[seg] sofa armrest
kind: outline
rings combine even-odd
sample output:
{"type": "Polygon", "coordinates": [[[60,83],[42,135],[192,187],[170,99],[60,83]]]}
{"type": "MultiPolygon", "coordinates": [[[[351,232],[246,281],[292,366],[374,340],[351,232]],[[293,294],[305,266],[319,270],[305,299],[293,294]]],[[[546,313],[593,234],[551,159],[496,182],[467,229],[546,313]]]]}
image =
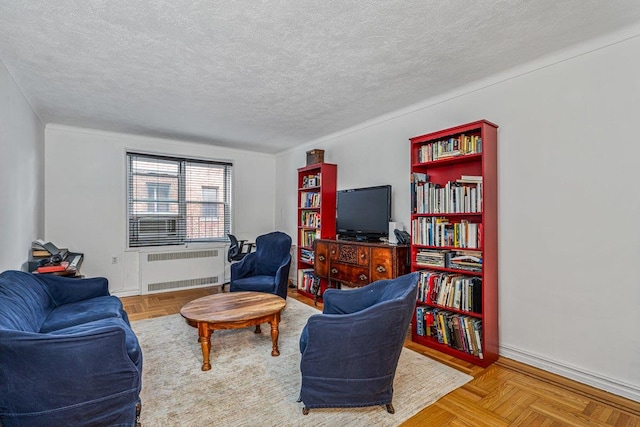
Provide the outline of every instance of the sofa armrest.
{"type": "Polygon", "coordinates": [[[0,331],[0,410],[7,413],[36,415],[49,411],[82,411],[83,405],[87,405],[87,411],[91,411],[91,406],[115,396],[133,395],[137,398],[141,385],[141,372],[128,355],[125,342],[125,324],[122,319],[110,318],[63,330],[56,333],[43,334],[4,330],[0,331]]]}
{"type": "Polygon", "coordinates": [[[291,255],[287,255],[279,267],[276,273],[275,278],[275,294],[276,294],[286,299],[287,293],[287,289],[289,272],[292,259],[291,255]]]}
{"type": "Polygon", "coordinates": [[[240,261],[236,263],[231,264],[230,268],[231,274],[231,282],[251,275],[255,269],[256,263],[257,258],[254,252],[248,254],[240,261]]]}
{"type": "Polygon", "coordinates": [[[33,275],[46,286],[52,298],[57,305],[61,305],[101,296],[109,296],[108,281],[105,277],[83,278],[73,278],[48,274],[33,275]]]}

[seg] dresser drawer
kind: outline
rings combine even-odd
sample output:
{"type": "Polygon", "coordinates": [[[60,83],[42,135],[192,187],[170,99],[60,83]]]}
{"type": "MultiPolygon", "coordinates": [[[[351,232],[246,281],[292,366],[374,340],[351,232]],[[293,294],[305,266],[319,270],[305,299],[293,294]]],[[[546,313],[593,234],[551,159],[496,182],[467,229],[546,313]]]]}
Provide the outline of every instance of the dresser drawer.
{"type": "Polygon", "coordinates": [[[371,251],[371,281],[374,281],[384,279],[390,279],[394,277],[394,260],[392,256],[388,256],[390,251],[378,248],[373,248],[371,251]]]}
{"type": "Polygon", "coordinates": [[[338,281],[347,285],[358,286],[363,286],[369,284],[370,282],[368,267],[361,267],[349,264],[345,264],[337,262],[332,262],[329,271],[329,276],[330,280],[338,281]]]}
{"type": "Polygon", "coordinates": [[[316,276],[326,278],[328,277],[329,255],[329,246],[327,243],[316,240],[314,243],[315,245],[314,254],[315,252],[314,268],[316,276]]]}

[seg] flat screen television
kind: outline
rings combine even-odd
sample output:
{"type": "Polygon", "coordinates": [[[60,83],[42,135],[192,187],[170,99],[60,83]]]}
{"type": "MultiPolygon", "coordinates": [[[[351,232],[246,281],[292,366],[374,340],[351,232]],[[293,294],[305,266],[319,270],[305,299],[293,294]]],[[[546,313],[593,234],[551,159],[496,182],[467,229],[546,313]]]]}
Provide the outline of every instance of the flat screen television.
{"type": "Polygon", "coordinates": [[[370,240],[378,240],[382,237],[388,237],[388,229],[391,218],[391,185],[378,186],[337,191],[336,196],[336,226],[337,232],[342,239],[370,240]]]}

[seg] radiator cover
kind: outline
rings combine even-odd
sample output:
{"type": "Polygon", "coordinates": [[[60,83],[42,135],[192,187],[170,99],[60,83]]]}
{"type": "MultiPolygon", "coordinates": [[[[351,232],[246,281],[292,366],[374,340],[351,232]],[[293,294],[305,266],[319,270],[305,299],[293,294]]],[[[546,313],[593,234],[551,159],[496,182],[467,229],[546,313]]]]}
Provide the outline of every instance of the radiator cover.
{"type": "Polygon", "coordinates": [[[139,265],[141,294],[145,294],[210,286],[222,283],[224,278],[225,258],[221,249],[202,249],[200,250],[187,250],[139,253],[139,265]]]}

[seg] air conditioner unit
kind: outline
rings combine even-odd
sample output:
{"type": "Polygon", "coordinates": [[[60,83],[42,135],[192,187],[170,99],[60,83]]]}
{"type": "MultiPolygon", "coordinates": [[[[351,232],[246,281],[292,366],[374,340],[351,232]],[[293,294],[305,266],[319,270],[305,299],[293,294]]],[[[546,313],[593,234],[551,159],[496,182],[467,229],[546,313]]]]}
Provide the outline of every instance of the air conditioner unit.
{"type": "Polygon", "coordinates": [[[151,238],[170,237],[177,236],[177,218],[147,217],[142,217],[137,219],[137,230],[139,238],[151,238]]]}

